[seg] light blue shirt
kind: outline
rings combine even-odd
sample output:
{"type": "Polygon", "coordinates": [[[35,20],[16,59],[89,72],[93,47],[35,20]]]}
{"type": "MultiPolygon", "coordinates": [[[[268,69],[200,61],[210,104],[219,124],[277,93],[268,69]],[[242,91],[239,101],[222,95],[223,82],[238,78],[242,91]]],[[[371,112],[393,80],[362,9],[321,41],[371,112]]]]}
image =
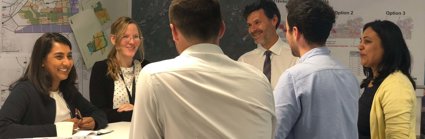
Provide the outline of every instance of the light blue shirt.
{"type": "Polygon", "coordinates": [[[357,80],[350,70],[342,66],[337,61],[330,57],[330,50],[324,46],[310,50],[301,57],[296,65],[290,68],[283,73],[278,82],[274,91],[277,122],[276,139],[358,139],[357,127],[358,107],[358,99],[360,94],[359,85],[357,80]]]}

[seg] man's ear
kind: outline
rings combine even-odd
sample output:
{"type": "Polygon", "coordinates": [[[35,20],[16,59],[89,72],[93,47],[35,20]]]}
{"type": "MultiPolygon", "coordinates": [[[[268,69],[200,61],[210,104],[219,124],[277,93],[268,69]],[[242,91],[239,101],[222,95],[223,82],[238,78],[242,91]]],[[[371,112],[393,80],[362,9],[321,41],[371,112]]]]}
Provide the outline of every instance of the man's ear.
{"type": "Polygon", "coordinates": [[[220,25],[219,34],[218,35],[218,39],[221,39],[224,35],[226,28],[224,21],[222,21],[220,25]]]}
{"type": "Polygon", "coordinates": [[[299,38],[300,40],[301,34],[296,26],[295,25],[292,29],[293,35],[296,41],[297,40],[298,42],[299,38]]]}
{"type": "Polygon", "coordinates": [[[174,41],[178,41],[179,39],[179,35],[176,28],[173,24],[170,24],[170,28],[172,35],[174,41]]]}
{"type": "Polygon", "coordinates": [[[277,15],[274,15],[272,19],[272,23],[277,30],[276,26],[279,26],[277,25],[278,23],[278,19],[277,15]]]}

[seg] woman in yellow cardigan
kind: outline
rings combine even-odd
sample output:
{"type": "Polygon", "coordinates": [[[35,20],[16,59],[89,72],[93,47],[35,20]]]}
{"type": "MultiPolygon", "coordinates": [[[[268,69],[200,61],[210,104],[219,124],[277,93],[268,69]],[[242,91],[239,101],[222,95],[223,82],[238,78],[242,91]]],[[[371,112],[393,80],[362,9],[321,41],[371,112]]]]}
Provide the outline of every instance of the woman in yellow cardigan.
{"type": "Polygon", "coordinates": [[[415,93],[415,83],[410,74],[411,60],[411,56],[400,29],[397,25],[389,21],[383,21],[377,20],[364,25],[361,41],[358,47],[360,51],[361,61],[366,77],[361,84],[361,88],[365,89],[359,100],[358,130],[360,139],[416,139],[415,130],[415,106],[416,102],[415,93]]]}

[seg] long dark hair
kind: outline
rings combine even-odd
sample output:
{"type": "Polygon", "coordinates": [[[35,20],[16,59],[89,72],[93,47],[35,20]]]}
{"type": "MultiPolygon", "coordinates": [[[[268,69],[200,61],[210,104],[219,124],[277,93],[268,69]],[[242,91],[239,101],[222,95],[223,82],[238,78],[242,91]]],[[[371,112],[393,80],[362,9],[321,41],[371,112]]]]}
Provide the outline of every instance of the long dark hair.
{"type": "Polygon", "coordinates": [[[411,56],[406,43],[403,37],[402,33],[400,29],[397,25],[390,21],[385,20],[381,21],[382,20],[375,20],[377,21],[370,22],[364,25],[363,30],[364,32],[368,28],[370,28],[377,33],[378,36],[381,40],[382,47],[384,52],[383,55],[382,60],[379,64],[377,68],[379,74],[375,79],[371,68],[367,67],[363,67],[364,74],[366,75],[366,79],[362,80],[361,88],[367,87],[370,81],[374,80],[373,85],[380,84],[390,74],[399,70],[408,77],[408,78],[416,90],[416,85],[413,79],[410,74],[411,70],[411,56]]]}
{"type": "MultiPolygon", "coordinates": [[[[10,91],[19,83],[24,81],[28,81],[32,83],[35,88],[41,95],[44,100],[48,100],[46,99],[49,98],[49,94],[52,83],[51,76],[42,66],[43,62],[51,50],[54,42],[60,43],[69,46],[72,51],[71,44],[69,40],[61,34],[57,33],[46,33],[39,37],[36,41],[34,45],[29,64],[23,76],[9,86],[10,91]]],[[[68,92],[76,90],[76,80],[77,76],[75,67],[73,66],[68,76],[68,78],[60,82],[59,89],[63,94],[65,99],[73,96],[69,93],[68,92]]]]}

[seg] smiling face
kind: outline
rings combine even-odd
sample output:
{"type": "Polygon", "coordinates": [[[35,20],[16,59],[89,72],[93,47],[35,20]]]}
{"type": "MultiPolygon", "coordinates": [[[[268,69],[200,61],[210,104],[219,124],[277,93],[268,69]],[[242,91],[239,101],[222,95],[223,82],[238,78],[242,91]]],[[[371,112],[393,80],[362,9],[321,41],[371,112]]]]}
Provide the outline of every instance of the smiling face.
{"type": "Polygon", "coordinates": [[[141,44],[142,40],[140,35],[138,31],[138,27],[134,24],[129,24],[126,29],[126,30],[122,35],[121,39],[119,41],[115,35],[112,39],[112,42],[114,42],[116,49],[118,53],[117,54],[118,57],[133,58],[138,50],[138,49],[141,44]]]}
{"type": "Polygon", "coordinates": [[[360,52],[361,60],[361,64],[365,67],[369,67],[373,69],[371,70],[376,70],[378,66],[381,62],[384,52],[382,45],[381,40],[378,35],[371,27],[365,29],[360,39],[360,43],[358,47],[358,48],[360,52]]]}
{"type": "Polygon", "coordinates": [[[275,16],[271,19],[270,19],[266,16],[264,11],[263,9],[259,9],[259,10],[254,11],[248,15],[247,20],[248,27],[248,31],[254,40],[256,44],[259,44],[268,49],[274,44],[278,37],[276,31],[277,17],[275,16]]]}
{"type": "Polygon", "coordinates": [[[73,66],[72,52],[70,48],[68,45],[56,42],[53,42],[52,47],[52,48],[43,61],[42,67],[48,72],[52,79],[52,84],[59,84],[60,81],[67,79],[70,72],[73,66]]]}

